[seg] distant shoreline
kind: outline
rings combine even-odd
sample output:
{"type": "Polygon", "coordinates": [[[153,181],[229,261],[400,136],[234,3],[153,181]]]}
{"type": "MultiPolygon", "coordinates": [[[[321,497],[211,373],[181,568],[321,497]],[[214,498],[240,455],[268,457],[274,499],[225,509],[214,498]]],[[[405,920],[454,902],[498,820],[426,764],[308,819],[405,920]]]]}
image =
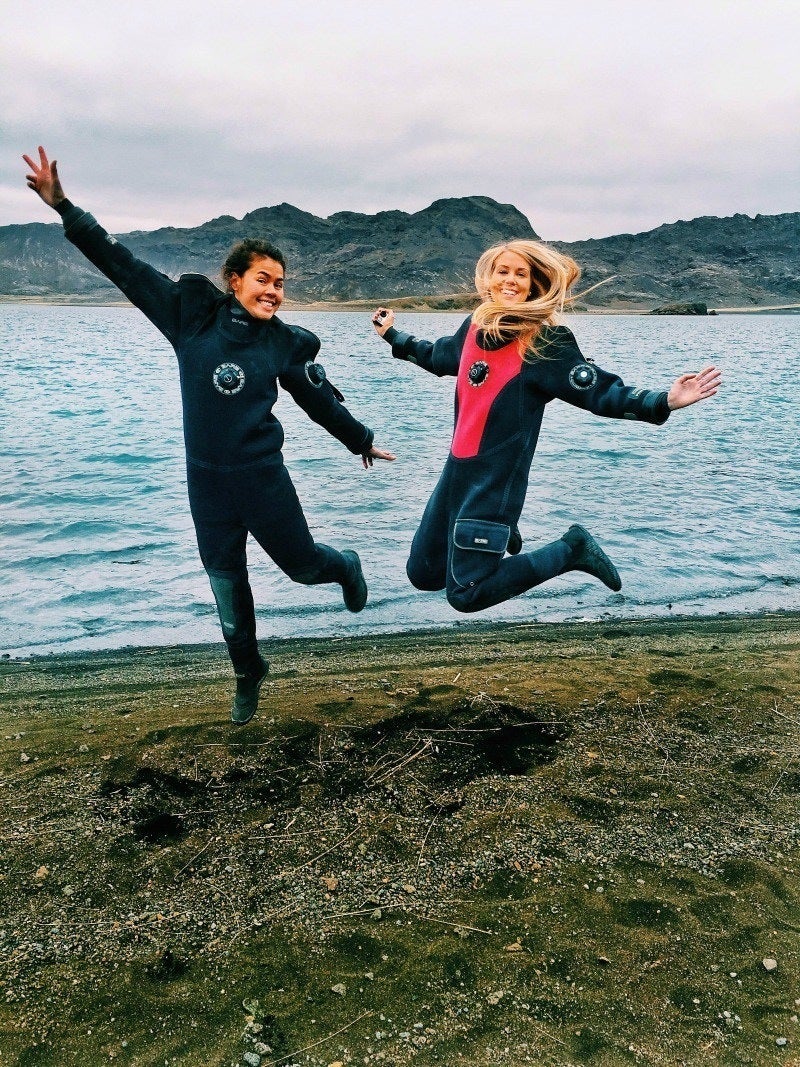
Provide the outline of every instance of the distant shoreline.
{"type": "MultiPolygon", "coordinates": [[[[284,310],[340,313],[347,312],[369,312],[379,304],[401,311],[426,314],[470,313],[475,306],[466,300],[461,304],[451,303],[453,296],[423,298],[407,297],[339,302],[323,301],[300,302],[288,300],[284,304],[284,310]]],[[[40,306],[115,307],[131,307],[130,301],[122,300],[100,300],[85,298],[78,295],[51,297],[24,296],[0,294],[0,304],[40,306]]],[[[713,307],[708,310],[718,315],[733,314],[800,314],[800,303],[792,304],[749,307],[713,307]]],[[[569,310],[568,315],[649,315],[653,310],[651,306],[631,305],[618,307],[592,306],[569,310]]],[[[704,318],[707,316],[679,315],[669,315],[670,318],[704,318]]]]}

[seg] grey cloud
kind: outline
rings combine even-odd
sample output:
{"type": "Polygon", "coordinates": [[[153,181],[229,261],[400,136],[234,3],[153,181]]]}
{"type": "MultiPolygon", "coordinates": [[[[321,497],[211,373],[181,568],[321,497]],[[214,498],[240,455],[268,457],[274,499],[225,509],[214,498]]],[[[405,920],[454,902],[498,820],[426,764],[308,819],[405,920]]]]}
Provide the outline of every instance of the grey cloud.
{"type": "Polygon", "coordinates": [[[57,9],[31,34],[32,20],[14,14],[16,48],[0,74],[0,107],[12,118],[3,131],[14,151],[0,158],[0,223],[50,217],[30,195],[22,197],[24,167],[17,156],[42,142],[58,155],[69,188],[116,229],[189,224],[286,200],[316,214],[395,208],[418,210],[438,197],[480,194],[517,205],[541,234],[556,240],[640,230],[691,214],[771,213],[795,208],[797,188],[796,91],[788,74],[791,36],[799,17],[774,0],[765,0],[755,14],[745,5],[675,1],[666,20],[658,2],[583,4],[537,16],[541,5],[460,3],[371,5],[323,0],[305,22],[285,7],[248,20],[239,6],[222,17],[205,1],[160,4],[147,0],[121,15],[88,0],[75,8],[57,9]]]}

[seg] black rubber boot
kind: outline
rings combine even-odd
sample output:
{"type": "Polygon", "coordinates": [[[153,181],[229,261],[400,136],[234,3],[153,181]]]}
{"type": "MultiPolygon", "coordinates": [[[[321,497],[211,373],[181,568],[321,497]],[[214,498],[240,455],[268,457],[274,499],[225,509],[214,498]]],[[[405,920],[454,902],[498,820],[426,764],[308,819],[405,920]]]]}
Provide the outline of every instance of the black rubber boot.
{"type": "Polygon", "coordinates": [[[519,554],[522,548],[523,542],[521,535],[517,526],[513,526],[511,529],[510,535],[507,547],[508,554],[513,555],[519,554]]]}
{"type": "Polygon", "coordinates": [[[367,586],[363,574],[360,559],[356,552],[349,550],[342,550],[341,555],[347,561],[349,573],[348,577],[342,581],[343,595],[345,606],[352,612],[356,613],[361,611],[366,605],[368,594],[367,586]]]}
{"type": "Polygon", "coordinates": [[[587,573],[597,578],[611,590],[616,591],[621,589],[622,583],[616,567],[588,531],[578,524],[573,524],[561,538],[571,549],[572,558],[561,573],[576,570],[587,573]]]}
{"type": "Polygon", "coordinates": [[[269,664],[259,655],[258,660],[252,669],[245,672],[236,672],[236,692],[231,711],[231,722],[237,725],[244,725],[251,721],[255,714],[258,706],[260,689],[267,677],[269,670],[269,664]]]}

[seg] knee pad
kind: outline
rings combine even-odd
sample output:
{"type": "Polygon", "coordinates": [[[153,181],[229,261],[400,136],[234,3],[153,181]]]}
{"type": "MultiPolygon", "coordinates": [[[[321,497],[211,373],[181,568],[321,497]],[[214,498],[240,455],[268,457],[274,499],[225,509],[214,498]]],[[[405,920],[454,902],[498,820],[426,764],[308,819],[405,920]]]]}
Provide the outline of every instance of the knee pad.
{"type": "Polygon", "coordinates": [[[241,641],[253,637],[255,633],[255,617],[252,596],[246,570],[225,572],[217,571],[207,571],[217,608],[223,633],[227,641],[241,641]]]}

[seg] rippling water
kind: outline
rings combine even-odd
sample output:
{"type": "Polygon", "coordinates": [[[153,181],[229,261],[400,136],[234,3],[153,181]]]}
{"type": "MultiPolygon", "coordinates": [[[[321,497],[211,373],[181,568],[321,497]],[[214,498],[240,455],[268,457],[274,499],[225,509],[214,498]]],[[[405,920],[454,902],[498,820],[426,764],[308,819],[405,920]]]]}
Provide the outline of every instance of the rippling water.
{"type": "MultiPolygon", "coordinates": [[[[797,533],[800,512],[797,391],[800,316],[761,315],[679,319],[628,316],[576,317],[570,322],[584,353],[633,384],[662,389],[679,373],[716,361],[725,371],[724,391],[715,399],[674,415],[663,428],[595,418],[556,401],[548,407],[521,526],[527,547],[553,539],[575,520],[592,530],[617,563],[624,582],[620,595],[579,574],[565,576],[470,620],[543,620],[799,609],[800,597],[797,533]]],[[[219,640],[216,614],[196,550],[186,500],[177,370],[170,348],[134,309],[4,305],[0,327],[4,377],[0,400],[2,434],[0,651],[13,654],[219,640]]],[[[451,428],[453,384],[392,360],[388,346],[372,334],[366,314],[294,312],[284,316],[313,330],[323,339],[321,360],[356,415],[377,430],[376,441],[398,453],[398,461],[369,471],[283,396],[277,410],[288,435],[285,456],[316,537],[333,545],[357,547],[370,583],[370,603],[358,617],[344,610],[337,587],[308,588],[290,583],[251,543],[250,562],[261,637],[278,637],[396,630],[462,621],[440,594],[419,594],[408,584],[403,567],[412,534],[447,453],[451,428]]],[[[401,315],[397,325],[431,339],[454,331],[463,315],[401,315]]]]}

